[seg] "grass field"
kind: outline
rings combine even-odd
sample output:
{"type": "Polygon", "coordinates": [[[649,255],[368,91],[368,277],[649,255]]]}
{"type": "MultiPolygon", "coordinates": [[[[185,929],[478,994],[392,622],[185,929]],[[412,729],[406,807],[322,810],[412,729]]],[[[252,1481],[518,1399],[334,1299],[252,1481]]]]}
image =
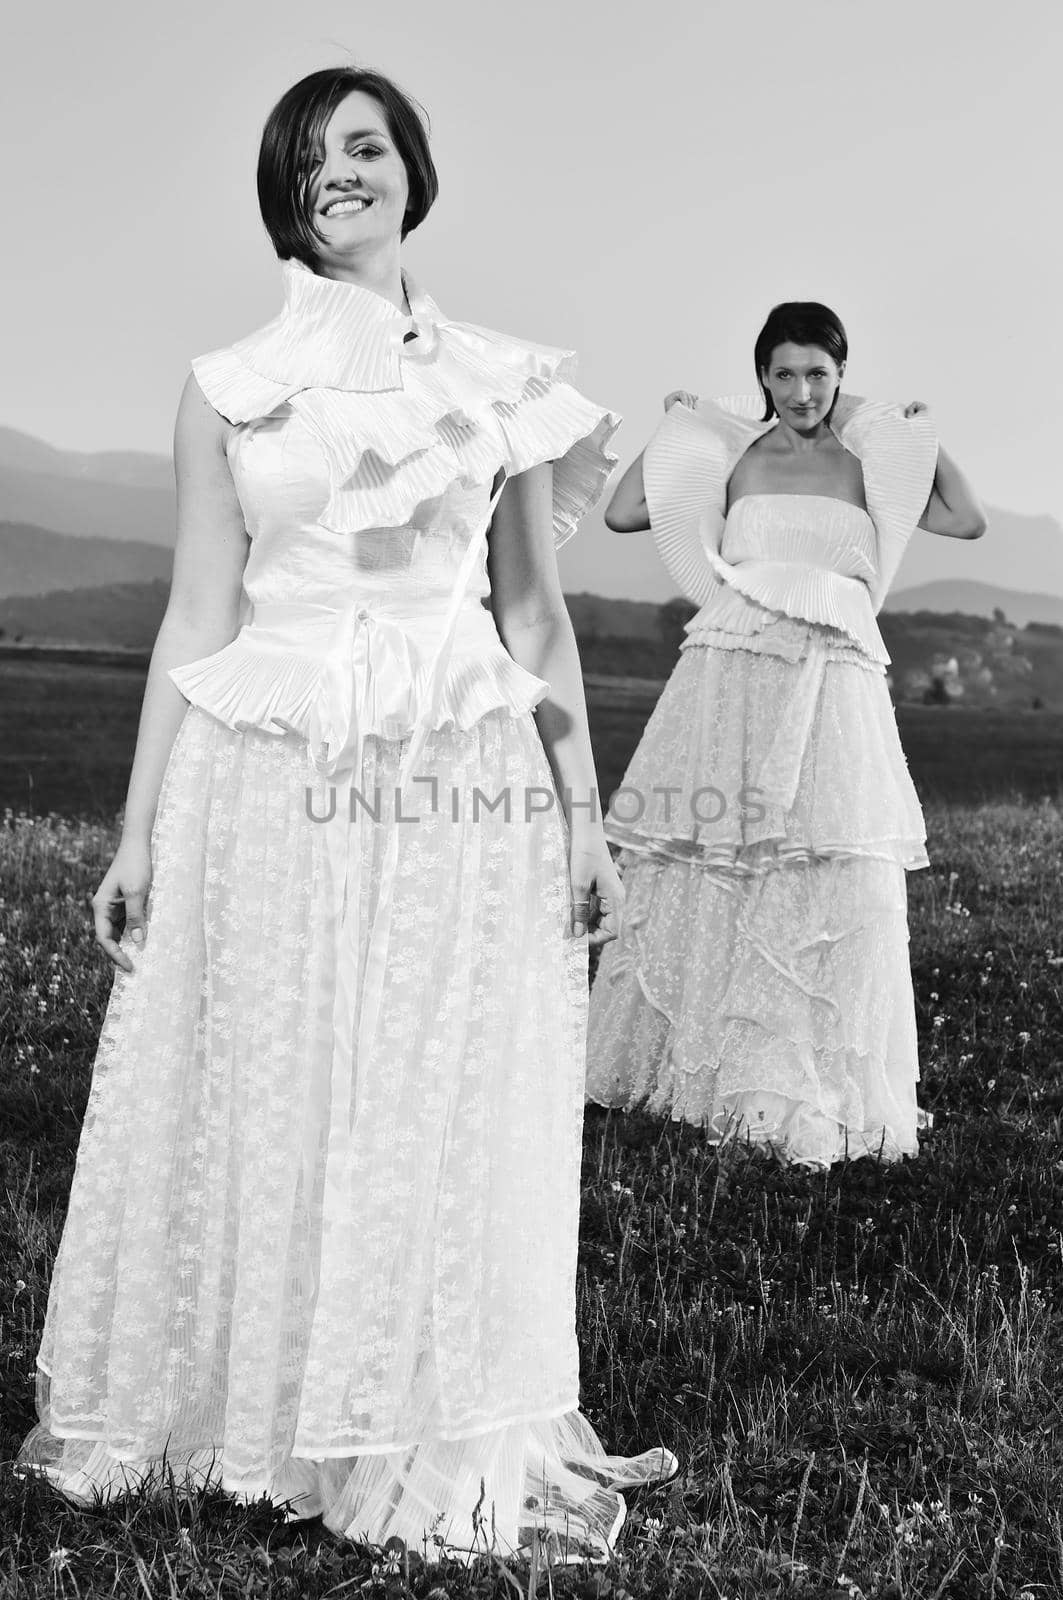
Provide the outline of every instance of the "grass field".
{"type": "MultiPolygon", "coordinates": [[[[0,653],[0,809],[101,819],[113,819],[124,798],[144,683],[143,667],[24,658],[0,653]]],[[[1063,797],[1063,712],[981,708],[900,706],[897,718],[910,767],[922,798],[969,802],[981,799],[1063,797]]],[[[587,699],[601,790],[606,797],[618,786],[661,689],[653,681],[589,677],[587,699]]]]}
{"type": "MultiPolygon", "coordinates": [[[[694,1129],[592,1112],[586,1122],[579,1289],[584,1409],[612,1449],[631,1452],[661,1440],[683,1456],[678,1481],[635,1497],[619,1555],[608,1569],[528,1570],[487,1558],[469,1574],[340,1544],[316,1525],[291,1527],[267,1507],[237,1508],[218,1495],[134,1502],[99,1513],[80,1512],[0,1467],[0,1597],[320,1597],[557,1594],[612,1600],[752,1600],[774,1595],[856,1600],[1059,1600],[1063,1586],[1063,822],[1057,803],[1030,798],[1004,803],[927,803],[933,869],[910,878],[912,947],[923,1070],[922,1101],[936,1119],[918,1157],[890,1167],[862,1159],[819,1175],[778,1165],[764,1152],[710,1150],[694,1129]]],[[[9,1461],[32,1420],[33,1364],[109,977],[88,941],[85,903],[114,847],[114,822],[7,816],[0,831],[0,1160],[0,1460],[9,1461]]],[[[100,795],[110,794],[103,755],[129,737],[140,681],[100,703],[97,684],[65,696],[63,729],[41,723],[41,749],[100,748],[100,795]]],[[[615,692],[595,728],[603,779],[636,725],[637,711],[615,692]]],[[[959,713],[926,710],[929,731],[959,713]]],[[[942,760],[940,732],[926,755],[942,760]]]]}

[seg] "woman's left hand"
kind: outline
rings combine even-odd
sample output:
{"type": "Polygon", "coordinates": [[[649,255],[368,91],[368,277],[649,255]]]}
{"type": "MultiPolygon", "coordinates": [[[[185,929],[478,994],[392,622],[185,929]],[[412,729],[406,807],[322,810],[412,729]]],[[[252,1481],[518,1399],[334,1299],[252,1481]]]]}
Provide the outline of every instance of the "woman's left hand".
{"type": "Polygon", "coordinates": [[[592,834],[573,833],[570,845],[569,865],[571,892],[570,931],[575,938],[587,933],[589,945],[601,945],[619,936],[624,906],[625,892],[604,835],[599,828],[592,834]]]}
{"type": "Polygon", "coordinates": [[[929,410],[927,403],[918,400],[909,403],[906,407],[903,414],[907,418],[921,414],[929,410]]]}

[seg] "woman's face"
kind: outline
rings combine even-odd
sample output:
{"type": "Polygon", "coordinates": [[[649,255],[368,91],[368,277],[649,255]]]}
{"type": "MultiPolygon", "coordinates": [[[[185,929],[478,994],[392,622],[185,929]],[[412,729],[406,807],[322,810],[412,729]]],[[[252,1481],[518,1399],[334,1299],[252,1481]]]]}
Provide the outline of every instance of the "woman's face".
{"type": "Polygon", "coordinates": [[[765,386],[773,401],[779,417],[798,431],[807,431],[826,418],[844,373],[845,363],[837,365],[829,354],[821,348],[787,342],[774,347],[770,366],[760,373],[765,386]]]}
{"type": "Polygon", "coordinates": [[[363,91],[352,91],[337,105],[323,132],[323,160],[311,183],[310,200],[314,225],[326,242],[319,251],[322,264],[344,264],[393,238],[399,239],[408,201],[408,180],[402,159],[388,129],[382,106],[363,91]]]}

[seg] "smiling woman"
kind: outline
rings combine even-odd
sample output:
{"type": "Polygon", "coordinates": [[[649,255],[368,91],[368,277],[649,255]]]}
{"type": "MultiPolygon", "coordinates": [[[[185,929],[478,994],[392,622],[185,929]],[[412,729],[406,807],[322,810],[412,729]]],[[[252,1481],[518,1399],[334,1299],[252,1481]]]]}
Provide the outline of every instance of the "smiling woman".
{"type": "Polygon", "coordinates": [[[351,245],[401,241],[424,221],[438,194],[438,180],[422,120],[407,97],[388,78],[366,69],[339,77],[328,69],[303,79],[281,98],[267,122],[263,136],[257,174],[260,211],[279,258],[300,260],[313,271],[329,271],[345,264],[351,245]],[[338,219],[361,216],[358,232],[349,231],[338,219]]]}
{"type": "Polygon", "coordinates": [[[449,319],[401,268],[400,242],[430,211],[438,183],[416,109],[377,73],[318,72],[288,92],[268,119],[258,171],[263,218],[284,267],[286,307],[270,325],[193,363],[175,436],[180,518],[171,596],[152,659],[119,850],[94,899],[98,940],[117,965],[39,1357],[39,1422],[21,1457],[82,1503],[123,1492],[160,1466],[249,1498],[267,1496],[352,1537],[462,1553],[543,1545],[561,1559],[606,1558],[625,1517],[621,1488],[671,1475],[670,1452],[608,1457],[580,1410],[575,1288],[589,938],[612,938],[622,891],[589,799],[596,786],[579,665],[553,554],[603,492],[617,418],[571,388],[572,355],[449,319]]]}

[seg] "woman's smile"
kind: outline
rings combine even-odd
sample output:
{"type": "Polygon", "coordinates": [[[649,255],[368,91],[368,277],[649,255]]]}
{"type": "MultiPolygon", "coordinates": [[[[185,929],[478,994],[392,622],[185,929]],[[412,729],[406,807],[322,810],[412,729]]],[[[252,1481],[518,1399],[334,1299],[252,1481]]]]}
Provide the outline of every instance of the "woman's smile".
{"type": "Polygon", "coordinates": [[[358,213],[367,209],[373,202],[371,198],[366,196],[351,196],[340,198],[330,202],[323,208],[322,214],[327,217],[358,213]]]}

